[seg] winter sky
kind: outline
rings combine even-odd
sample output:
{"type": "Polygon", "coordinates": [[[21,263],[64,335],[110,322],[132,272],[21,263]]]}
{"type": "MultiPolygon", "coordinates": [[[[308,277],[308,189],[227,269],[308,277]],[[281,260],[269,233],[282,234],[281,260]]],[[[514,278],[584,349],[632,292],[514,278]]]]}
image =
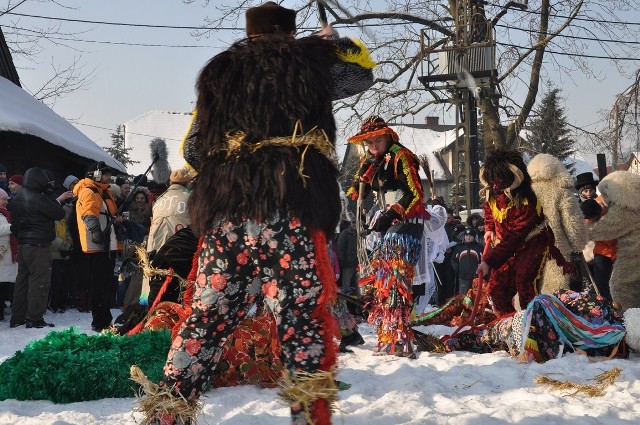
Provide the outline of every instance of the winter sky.
{"type": "MultiPolygon", "coordinates": [[[[212,16],[216,13],[213,5],[225,2],[217,0],[204,7],[205,1],[198,0],[186,5],[180,0],[140,0],[132,1],[66,0],[62,2],[43,2],[35,0],[0,0],[2,10],[15,5],[14,13],[64,19],[69,21],[54,20],[5,14],[0,16],[0,24],[4,29],[11,22],[17,22],[24,31],[20,36],[25,37],[33,28],[59,27],[60,33],[76,33],[76,38],[84,41],[70,41],[68,36],[62,35],[57,39],[42,43],[42,51],[30,61],[17,57],[15,59],[24,89],[32,92],[38,89],[47,76],[51,75],[52,63],[59,67],[70,64],[75,56],[85,66],[84,72],[93,72],[89,87],[58,99],[52,107],[57,113],[71,121],[84,133],[101,146],[108,146],[115,127],[152,110],[183,112],[191,110],[195,100],[194,83],[198,72],[208,59],[228,46],[230,42],[243,36],[241,21],[239,30],[229,29],[216,32],[211,38],[198,39],[192,36],[190,29],[176,29],[110,25],[102,23],[72,22],[76,20],[100,22],[195,27],[202,25],[204,16],[212,16]]],[[[566,110],[570,124],[594,130],[592,123],[599,121],[598,110],[610,108],[616,95],[628,87],[632,81],[620,78],[610,62],[603,59],[594,59],[591,63],[593,68],[600,71],[601,81],[586,78],[578,72],[566,76],[550,66],[549,70],[566,99],[566,110]]],[[[342,35],[360,36],[357,29],[339,29],[342,35]]],[[[631,22],[640,22],[640,16],[625,14],[624,19],[631,22]]],[[[408,123],[422,123],[424,116],[404,119],[408,123]]],[[[625,64],[631,69],[637,68],[640,62],[629,61],[625,64]]],[[[293,1],[283,0],[283,6],[293,6],[293,1]]],[[[443,115],[441,110],[433,115],[443,115]]],[[[444,123],[453,123],[451,118],[444,123]]]]}

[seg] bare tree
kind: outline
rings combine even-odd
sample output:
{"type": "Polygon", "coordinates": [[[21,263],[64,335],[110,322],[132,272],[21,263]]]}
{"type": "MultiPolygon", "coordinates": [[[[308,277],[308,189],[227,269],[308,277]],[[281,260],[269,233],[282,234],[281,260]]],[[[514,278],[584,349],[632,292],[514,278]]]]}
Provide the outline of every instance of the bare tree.
{"type": "MultiPolygon", "coordinates": [[[[43,57],[48,46],[61,46],[72,50],[76,53],[70,63],[63,64],[56,62],[54,58],[49,59],[50,74],[40,87],[28,87],[35,98],[51,106],[55,103],[57,99],[74,91],[88,88],[94,77],[96,70],[88,70],[82,59],[82,51],[72,46],[70,42],[76,40],[81,33],[64,31],[61,24],[54,24],[50,23],[43,27],[24,25],[19,17],[14,17],[8,13],[18,9],[25,1],[8,0],[5,6],[0,8],[0,15],[10,16],[12,18],[3,27],[8,46],[15,62],[20,62],[21,66],[17,65],[18,70],[33,67],[42,67],[44,62],[43,57]]],[[[42,3],[50,2],[64,9],[70,8],[54,0],[35,0],[42,3]]]]}
{"type": "Polygon", "coordinates": [[[580,144],[581,150],[592,153],[605,153],[607,157],[607,162],[615,165],[628,160],[632,152],[640,152],[640,70],[636,70],[634,79],[631,85],[621,93],[619,93],[610,109],[599,111],[601,118],[595,131],[587,132],[581,129],[575,131],[583,134],[584,142],[580,144]]]}
{"type": "MultiPolygon", "coordinates": [[[[629,11],[638,11],[640,6],[633,0],[531,0],[527,11],[508,11],[503,7],[508,1],[483,2],[487,20],[493,24],[497,46],[498,77],[477,104],[483,115],[486,140],[496,146],[517,147],[518,133],[524,127],[537,99],[539,88],[554,80],[559,85],[571,82],[573,73],[581,72],[599,80],[604,77],[594,71],[592,56],[611,57],[617,71],[625,78],[631,77],[627,62],[615,61],[615,57],[638,57],[637,43],[628,42],[640,39],[638,28],[624,23],[629,11]]],[[[374,89],[337,103],[336,108],[346,120],[346,125],[354,128],[363,117],[373,113],[379,114],[391,121],[446,109],[446,98],[434,97],[417,81],[426,51],[421,51],[420,32],[424,28],[438,35],[439,39],[432,39],[431,49],[454,35],[453,18],[456,13],[456,1],[394,0],[325,0],[331,24],[340,31],[358,32],[379,65],[376,71],[377,81],[374,89]]],[[[213,18],[204,18],[204,29],[193,34],[200,37],[214,35],[217,28],[235,26],[239,28],[238,37],[242,37],[243,15],[247,8],[263,2],[251,0],[211,2],[207,0],[183,0],[184,3],[201,3],[211,8],[213,18]]],[[[302,0],[286,4],[298,10],[299,33],[309,33],[317,29],[316,2],[302,0]]]]}

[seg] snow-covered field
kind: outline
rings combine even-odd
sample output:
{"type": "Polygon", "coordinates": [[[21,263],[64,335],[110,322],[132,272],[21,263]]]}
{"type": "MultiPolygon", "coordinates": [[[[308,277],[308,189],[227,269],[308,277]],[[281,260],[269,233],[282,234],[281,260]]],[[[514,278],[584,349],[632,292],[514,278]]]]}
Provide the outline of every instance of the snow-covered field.
{"type": "MultiPolygon", "coordinates": [[[[374,425],[417,424],[494,425],[510,424],[527,425],[574,425],[640,423],[640,356],[634,355],[629,359],[600,362],[575,354],[543,364],[523,364],[506,353],[476,354],[461,352],[449,354],[419,353],[418,360],[374,355],[375,338],[369,325],[359,326],[366,343],[339,357],[339,379],[352,384],[351,388],[340,393],[339,411],[334,417],[333,424],[374,425]],[[615,385],[610,386],[603,397],[591,398],[581,394],[570,396],[533,383],[536,377],[545,374],[557,379],[588,383],[596,376],[616,366],[623,370],[615,385]]],[[[134,396],[124,399],[113,399],[58,405],[45,401],[24,401],[8,400],[0,402],[0,424],[100,425],[105,424],[134,424],[140,417],[131,413],[134,396]]],[[[245,386],[212,390],[205,395],[205,408],[198,424],[252,425],[289,424],[289,409],[277,400],[276,390],[245,386]]],[[[10,329],[6,320],[0,323],[0,363],[32,341],[43,337],[51,329],[10,329]]],[[[76,325],[81,331],[90,333],[91,315],[73,310],[62,314],[47,313],[45,320],[55,322],[57,331],[76,325]]],[[[448,329],[436,326],[419,330],[442,334],[448,329]]],[[[120,311],[113,310],[114,318],[120,311]]]]}

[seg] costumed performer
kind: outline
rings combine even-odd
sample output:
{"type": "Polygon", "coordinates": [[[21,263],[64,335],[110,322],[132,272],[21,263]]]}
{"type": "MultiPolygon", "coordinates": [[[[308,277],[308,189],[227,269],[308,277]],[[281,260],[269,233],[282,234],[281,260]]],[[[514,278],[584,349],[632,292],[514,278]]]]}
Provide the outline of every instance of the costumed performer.
{"type": "Polygon", "coordinates": [[[487,154],[484,165],[480,171],[480,179],[483,186],[480,192],[481,199],[484,199],[483,208],[485,220],[485,243],[491,243],[491,248],[478,267],[477,273],[485,276],[491,271],[488,286],[489,299],[496,316],[500,318],[516,311],[513,302],[514,296],[518,294],[520,305],[524,307],[540,292],[543,268],[554,246],[553,234],[546,221],[540,204],[531,186],[531,178],[528,173],[521,154],[515,150],[495,149],[487,154]]]}
{"type": "Polygon", "coordinates": [[[427,210],[431,216],[429,220],[425,222],[423,232],[421,243],[422,247],[422,252],[417,262],[415,276],[413,282],[414,310],[416,314],[422,314],[428,306],[430,301],[436,290],[437,283],[434,270],[434,263],[443,263],[445,256],[445,252],[448,240],[444,226],[447,220],[447,215],[445,207],[441,205],[435,205],[427,204],[427,210]]]}
{"type": "Polygon", "coordinates": [[[198,269],[191,313],[174,338],[159,387],[149,389],[140,401],[140,410],[145,413],[145,423],[179,423],[191,420],[197,415],[200,396],[215,368],[225,341],[238,325],[262,293],[276,319],[286,372],[281,395],[291,407],[292,424],[328,424],[337,390],[334,379],[337,326],[329,310],[337,289],[327,250],[327,240],[335,231],[341,212],[341,206],[334,149],[336,126],[332,112],[332,101],[364,91],[373,84],[372,62],[365,47],[359,42],[340,37],[329,25],[319,35],[296,39],[295,11],[269,2],[246,11],[247,38],[236,43],[210,60],[198,76],[196,110],[191,128],[183,144],[183,156],[197,173],[188,205],[194,233],[202,235],[198,250],[198,269]]]}
{"type": "Polygon", "coordinates": [[[609,282],[610,292],[614,305],[624,311],[630,308],[640,308],[640,270],[637,258],[640,251],[640,224],[637,219],[640,208],[640,176],[627,171],[615,171],[601,180],[598,186],[606,213],[599,219],[588,224],[589,238],[595,241],[617,240],[617,248],[616,257],[609,282]]]}
{"type": "Polygon", "coordinates": [[[396,354],[396,343],[403,347],[398,354],[412,358],[416,357],[412,344],[413,333],[409,325],[413,307],[412,284],[415,273],[415,266],[420,255],[424,221],[430,218],[425,206],[423,189],[419,175],[419,160],[415,154],[399,143],[399,137],[380,116],[371,116],[363,122],[358,133],[347,140],[351,143],[363,143],[366,149],[352,186],[347,193],[354,199],[365,199],[373,190],[382,212],[372,225],[374,230],[383,236],[377,241],[371,256],[372,275],[363,277],[360,281],[361,286],[370,284],[374,294],[368,317],[369,323],[377,325],[378,352],[396,354]]]}
{"type": "MultiPolygon", "coordinates": [[[[532,187],[541,205],[555,238],[555,244],[566,259],[575,258],[581,262],[581,252],[587,244],[587,231],[579,203],[574,194],[574,183],[564,164],[557,158],[548,154],[538,154],[530,162],[527,168],[532,180],[532,187]]],[[[560,289],[570,289],[570,277],[555,262],[549,261],[545,264],[541,292],[550,294],[560,289]]]]}

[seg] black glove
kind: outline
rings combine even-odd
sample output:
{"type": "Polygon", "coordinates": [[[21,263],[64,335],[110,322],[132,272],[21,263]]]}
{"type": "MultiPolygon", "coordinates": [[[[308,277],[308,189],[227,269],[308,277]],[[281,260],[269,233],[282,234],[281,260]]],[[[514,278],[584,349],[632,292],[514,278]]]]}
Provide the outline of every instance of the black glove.
{"type": "Polygon", "coordinates": [[[602,206],[594,199],[590,199],[583,201],[580,205],[583,215],[585,219],[596,219],[601,216],[602,206]]]}
{"type": "Polygon", "coordinates": [[[90,231],[91,233],[91,238],[92,242],[99,245],[103,245],[104,243],[104,238],[102,233],[100,229],[99,228],[95,228],[90,231]]]}
{"type": "Polygon", "coordinates": [[[399,214],[391,209],[386,211],[386,212],[379,216],[375,223],[374,230],[381,233],[385,233],[391,226],[394,220],[400,218],[399,214]]]}

